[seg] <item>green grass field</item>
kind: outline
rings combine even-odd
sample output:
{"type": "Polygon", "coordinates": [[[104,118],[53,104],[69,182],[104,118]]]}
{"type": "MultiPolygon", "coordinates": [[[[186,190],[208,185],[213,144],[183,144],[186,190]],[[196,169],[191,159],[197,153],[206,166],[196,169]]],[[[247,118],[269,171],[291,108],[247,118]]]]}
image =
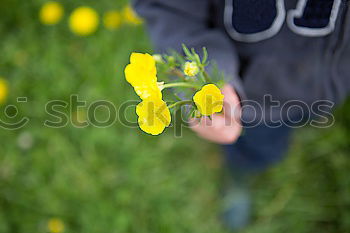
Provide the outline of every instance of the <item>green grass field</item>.
{"type": "MultiPolygon", "coordinates": [[[[104,128],[92,127],[79,128],[72,126],[78,115],[83,118],[88,106],[96,100],[108,100],[119,106],[127,100],[138,100],[130,86],[124,81],[123,70],[132,51],[151,52],[150,42],[142,26],[123,26],[115,31],[108,31],[101,26],[95,34],[84,38],[73,35],[67,27],[67,15],[77,6],[88,5],[96,9],[100,15],[108,9],[121,9],[128,1],[81,1],[62,1],[66,12],[64,20],[57,25],[50,27],[42,25],[38,20],[38,11],[43,1],[0,0],[0,75],[9,82],[9,95],[6,103],[1,106],[1,119],[6,119],[4,112],[7,105],[16,105],[18,109],[17,117],[6,120],[11,123],[25,116],[31,120],[25,127],[17,130],[0,130],[0,233],[48,233],[47,224],[51,218],[59,218],[64,224],[66,233],[178,233],[182,232],[203,233],[214,233],[225,232],[218,219],[219,193],[223,171],[221,164],[220,148],[196,138],[189,130],[185,130],[181,138],[174,138],[174,130],[170,128],[160,137],[150,137],[136,128],[127,128],[118,121],[110,127],[104,128]],[[68,100],[74,94],[87,104],[80,111],[70,114],[72,121],[62,128],[43,127],[44,121],[51,118],[45,111],[45,104],[51,100],[68,100]],[[16,103],[17,97],[28,97],[28,103],[16,103]]],[[[337,109],[336,125],[328,129],[301,129],[296,131],[288,159],[259,177],[254,184],[255,206],[253,223],[243,232],[256,233],[278,233],[282,232],[315,233],[350,232],[350,161],[348,157],[350,149],[350,104],[337,109]]],[[[128,119],[136,119],[133,108],[126,112],[128,119]]],[[[105,119],[106,113],[102,109],[98,113],[99,119],[105,119]]],[[[64,111],[70,112],[69,105],[64,111]]]]}

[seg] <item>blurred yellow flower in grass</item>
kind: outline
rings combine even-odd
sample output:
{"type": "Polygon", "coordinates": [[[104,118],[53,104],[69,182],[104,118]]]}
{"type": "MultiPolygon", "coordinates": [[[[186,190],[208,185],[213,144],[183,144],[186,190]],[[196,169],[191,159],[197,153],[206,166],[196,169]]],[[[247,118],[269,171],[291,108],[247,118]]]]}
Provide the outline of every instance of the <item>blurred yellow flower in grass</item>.
{"type": "Polygon", "coordinates": [[[185,64],[184,71],[185,75],[192,77],[198,74],[199,72],[199,68],[196,62],[186,62],[185,64]]]}
{"type": "Polygon", "coordinates": [[[121,15],[118,11],[112,10],[114,11],[109,11],[104,14],[103,21],[104,25],[107,29],[114,30],[112,29],[117,29],[121,24],[122,18],[121,20],[121,15]]]}
{"type": "Polygon", "coordinates": [[[207,115],[205,116],[211,115],[215,113],[221,112],[223,107],[223,102],[224,96],[216,85],[212,84],[208,84],[204,86],[203,87],[203,88],[194,95],[193,99],[198,109],[202,115],[207,115]]]}
{"type": "Polygon", "coordinates": [[[162,99],[152,97],[142,101],[142,102],[137,105],[136,109],[136,113],[138,116],[138,123],[141,129],[145,132],[154,135],[158,135],[162,133],[166,127],[168,127],[171,121],[171,117],[169,109],[166,104],[162,99]]]}
{"type": "Polygon", "coordinates": [[[157,72],[154,58],[149,54],[136,53],[132,53],[130,57],[130,64],[127,65],[125,69],[125,76],[127,81],[133,86],[136,93],[140,98],[144,100],[150,97],[156,97],[160,99],[162,98],[162,94],[157,84],[157,72]]]}
{"type": "Polygon", "coordinates": [[[49,219],[49,220],[47,224],[47,227],[49,231],[49,232],[54,233],[60,233],[64,231],[64,225],[63,221],[57,218],[53,218],[49,219]]]}
{"type": "Polygon", "coordinates": [[[72,32],[78,35],[82,36],[86,36],[91,34],[95,32],[97,29],[99,22],[99,18],[97,12],[93,9],[89,7],[82,6],[75,9],[70,16],[69,21],[69,25],[72,32]]]}
{"type": "Polygon", "coordinates": [[[136,13],[131,6],[128,5],[124,7],[122,11],[123,21],[129,24],[138,25],[139,25],[143,23],[143,21],[136,13]]]}
{"type": "Polygon", "coordinates": [[[1,104],[5,102],[8,95],[8,84],[6,80],[0,77],[0,104],[1,104]]]}
{"type": "Polygon", "coordinates": [[[42,23],[48,25],[53,25],[58,23],[62,18],[64,11],[62,6],[60,3],[52,1],[45,3],[41,8],[39,14],[39,18],[42,23]]]}

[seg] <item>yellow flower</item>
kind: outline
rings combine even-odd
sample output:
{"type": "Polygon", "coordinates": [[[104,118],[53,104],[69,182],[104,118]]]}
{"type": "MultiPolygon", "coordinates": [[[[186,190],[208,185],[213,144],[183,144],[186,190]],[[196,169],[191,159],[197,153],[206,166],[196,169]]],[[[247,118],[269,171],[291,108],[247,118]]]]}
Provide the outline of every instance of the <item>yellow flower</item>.
{"type": "Polygon", "coordinates": [[[155,62],[154,58],[149,54],[136,53],[132,53],[130,57],[130,63],[138,66],[142,68],[146,71],[150,73],[155,76],[157,73],[155,62]]]}
{"type": "Polygon", "coordinates": [[[103,18],[104,26],[108,29],[112,30],[118,28],[121,24],[121,16],[119,12],[117,11],[109,11],[105,13],[103,18]]]}
{"type": "Polygon", "coordinates": [[[130,64],[126,66],[125,71],[125,76],[127,81],[134,87],[135,91],[143,100],[153,96],[161,99],[162,97],[161,91],[157,84],[157,75],[156,77],[157,72],[154,59],[151,55],[147,54],[137,53],[132,53],[130,59],[130,64]]]}
{"type": "Polygon", "coordinates": [[[223,107],[223,102],[224,96],[221,92],[219,88],[213,84],[207,84],[199,91],[194,95],[193,99],[198,109],[202,115],[207,115],[205,116],[211,115],[218,112],[221,112],[223,107]]]}
{"type": "Polygon", "coordinates": [[[185,65],[184,69],[184,73],[188,76],[192,77],[198,74],[199,70],[199,68],[197,64],[195,63],[197,62],[186,62],[185,65]]]}
{"type": "Polygon", "coordinates": [[[2,78],[0,78],[0,104],[5,102],[8,94],[8,84],[6,80],[2,78]]]}
{"type": "Polygon", "coordinates": [[[162,94],[160,89],[157,83],[150,83],[148,84],[141,85],[135,86],[134,85],[134,89],[137,95],[143,100],[144,100],[151,97],[155,97],[161,99],[162,99],[162,94]]]}
{"type": "Polygon", "coordinates": [[[60,233],[64,231],[64,225],[63,221],[57,218],[53,218],[49,220],[47,225],[48,229],[51,233],[60,233]]]}
{"type": "Polygon", "coordinates": [[[89,35],[95,32],[97,29],[99,22],[98,15],[95,10],[89,7],[80,7],[76,9],[75,9],[70,16],[69,21],[69,25],[72,32],[78,35],[83,36],[89,35]]]}
{"type": "Polygon", "coordinates": [[[139,25],[143,23],[142,19],[140,18],[132,8],[132,7],[128,5],[129,6],[124,7],[124,9],[122,11],[123,20],[127,23],[137,25],[139,25]]]}
{"type": "Polygon", "coordinates": [[[154,135],[158,135],[162,133],[166,127],[168,127],[171,121],[171,117],[169,109],[164,101],[160,99],[156,98],[149,98],[145,100],[138,104],[136,108],[136,112],[138,116],[138,123],[141,129],[146,133],[154,135]]]}
{"type": "Polygon", "coordinates": [[[52,1],[45,3],[41,8],[39,14],[39,18],[42,23],[48,25],[52,25],[57,23],[61,20],[64,11],[62,6],[60,3],[52,1]]]}

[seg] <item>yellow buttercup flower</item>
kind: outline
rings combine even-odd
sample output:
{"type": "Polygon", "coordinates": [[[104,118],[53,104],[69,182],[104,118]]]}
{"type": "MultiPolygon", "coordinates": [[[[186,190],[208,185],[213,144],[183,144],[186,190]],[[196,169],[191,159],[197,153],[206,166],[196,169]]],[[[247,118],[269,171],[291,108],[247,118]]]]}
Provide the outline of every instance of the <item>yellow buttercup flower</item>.
{"type": "Polygon", "coordinates": [[[157,83],[150,83],[148,84],[141,85],[135,86],[134,85],[134,89],[137,95],[143,100],[144,100],[151,97],[155,97],[161,99],[162,99],[162,94],[160,89],[157,83]]]}
{"type": "Polygon", "coordinates": [[[221,92],[219,88],[213,84],[207,84],[199,91],[194,95],[193,99],[198,109],[202,115],[207,115],[205,116],[211,115],[218,112],[221,112],[223,107],[223,102],[224,96],[221,92]]]}
{"type": "Polygon", "coordinates": [[[155,62],[154,58],[149,54],[145,53],[146,54],[138,53],[132,53],[130,57],[130,63],[133,64],[134,64],[144,69],[146,69],[144,70],[151,73],[154,75],[158,74],[157,73],[155,62]]]}
{"type": "Polygon", "coordinates": [[[122,11],[123,20],[127,23],[137,25],[139,25],[143,23],[142,19],[138,16],[131,6],[127,5],[129,6],[124,7],[124,9],[122,11]]]}
{"type": "Polygon", "coordinates": [[[8,95],[8,84],[6,80],[2,78],[0,78],[0,104],[5,102],[8,95]]]}
{"type": "Polygon", "coordinates": [[[39,18],[42,23],[48,25],[53,25],[58,23],[62,18],[64,11],[62,6],[60,3],[52,1],[45,3],[41,8],[39,14],[39,18]]]}
{"type": "Polygon", "coordinates": [[[118,11],[112,10],[114,11],[109,11],[105,13],[103,19],[104,25],[106,28],[111,30],[116,29],[121,25],[121,15],[118,11]]]}
{"type": "Polygon", "coordinates": [[[199,70],[199,68],[196,62],[186,62],[185,65],[184,69],[184,73],[188,76],[192,77],[198,74],[199,70]]]}
{"type": "Polygon", "coordinates": [[[136,53],[132,53],[130,57],[130,64],[126,66],[125,71],[125,76],[127,81],[133,86],[145,85],[151,83],[156,83],[157,79],[156,75],[157,73],[155,62],[154,58],[150,55],[148,54],[136,53]]]}
{"type": "Polygon", "coordinates": [[[51,233],[60,233],[64,231],[64,225],[63,221],[57,218],[53,218],[49,220],[47,225],[48,229],[51,233]]]}
{"type": "Polygon", "coordinates": [[[151,96],[162,98],[161,90],[159,88],[157,84],[157,75],[156,77],[157,72],[154,59],[151,55],[147,54],[137,53],[132,53],[130,59],[130,64],[126,66],[125,71],[125,76],[127,81],[134,87],[135,91],[143,100],[148,98],[151,96]]]}
{"type": "Polygon", "coordinates": [[[169,126],[171,121],[171,117],[169,109],[164,101],[160,99],[152,97],[142,101],[141,103],[137,105],[136,109],[136,113],[138,116],[138,123],[141,129],[148,134],[157,135],[161,134],[165,128],[169,126]]]}
{"type": "Polygon", "coordinates": [[[97,29],[99,22],[98,14],[97,14],[95,10],[89,7],[84,7],[84,6],[78,8],[74,10],[70,16],[69,21],[69,25],[72,32],[78,35],[82,36],[86,36],[91,34],[95,32],[97,29]]]}

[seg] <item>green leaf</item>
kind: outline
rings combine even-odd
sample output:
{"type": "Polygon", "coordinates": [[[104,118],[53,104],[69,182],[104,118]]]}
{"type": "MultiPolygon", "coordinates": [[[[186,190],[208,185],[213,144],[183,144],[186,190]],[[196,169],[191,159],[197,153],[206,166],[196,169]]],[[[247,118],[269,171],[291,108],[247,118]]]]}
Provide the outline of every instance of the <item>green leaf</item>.
{"type": "Polygon", "coordinates": [[[206,47],[204,47],[202,48],[203,52],[203,56],[202,63],[204,66],[207,66],[207,62],[206,64],[208,57],[208,53],[206,47]]]}
{"type": "Polygon", "coordinates": [[[192,58],[192,55],[188,48],[187,49],[186,45],[182,44],[182,47],[184,52],[186,56],[190,59],[192,58]]]}

